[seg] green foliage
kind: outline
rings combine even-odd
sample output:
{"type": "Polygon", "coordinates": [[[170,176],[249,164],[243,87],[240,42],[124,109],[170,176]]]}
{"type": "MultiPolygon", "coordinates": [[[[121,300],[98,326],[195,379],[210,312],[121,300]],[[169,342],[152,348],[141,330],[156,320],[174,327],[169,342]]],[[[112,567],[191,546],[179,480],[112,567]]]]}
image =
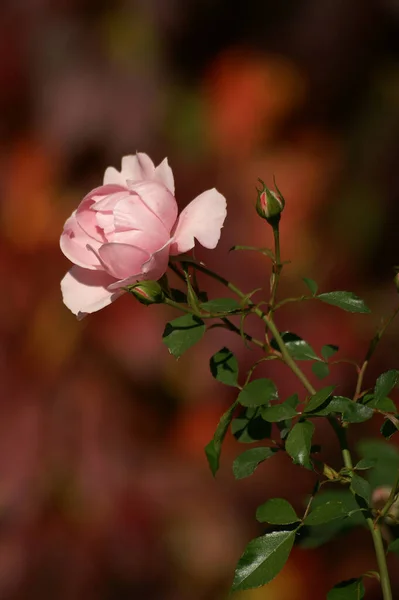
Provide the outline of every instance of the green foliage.
{"type": "Polygon", "coordinates": [[[357,445],[357,452],[364,460],[374,460],[375,466],[368,471],[367,476],[372,489],[379,486],[388,485],[393,485],[399,468],[399,449],[383,440],[373,439],[371,440],[361,440],[357,445]]]}
{"type": "Polygon", "coordinates": [[[338,500],[330,500],[314,508],[308,515],[304,521],[304,525],[311,525],[315,526],[324,524],[336,519],[341,519],[347,517],[350,512],[342,501],[338,500]]]}
{"type": "Polygon", "coordinates": [[[351,480],[350,488],[353,494],[357,495],[365,501],[368,505],[370,504],[371,490],[369,482],[362,477],[353,472],[351,480]]]}
{"type": "Polygon", "coordinates": [[[277,399],[278,393],[274,382],[269,379],[261,378],[252,381],[245,386],[238,396],[238,400],[241,405],[247,407],[254,407],[266,405],[271,401],[277,399]]]}
{"type": "Polygon", "coordinates": [[[286,420],[293,418],[297,414],[296,407],[298,405],[299,401],[297,394],[295,394],[282,403],[262,408],[261,413],[262,417],[265,421],[272,422],[278,422],[286,420]]]}
{"type": "Polygon", "coordinates": [[[236,458],[233,464],[233,472],[236,479],[241,479],[252,475],[259,464],[274,455],[278,451],[276,448],[262,447],[258,447],[247,450],[236,458]]]}
{"type": "Polygon", "coordinates": [[[355,466],[354,469],[357,470],[367,470],[374,467],[376,463],[376,459],[371,459],[363,458],[365,459],[361,459],[355,466]]]}
{"type": "Polygon", "coordinates": [[[329,344],[328,345],[324,345],[322,348],[321,353],[324,359],[327,360],[333,356],[339,349],[339,347],[335,345],[329,344]]]}
{"type": "Polygon", "coordinates": [[[166,324],[166,325],[163,335],[163,341],[168,348],[170,353],[175,357],[178,358],[187,350],[198,342],[203,336],[205,332],[205,325],[202,319],[196,316],[190,314],[186,314],[166,324]]]}
{"type": "Polygon", "coordinates": [[[328,364],[327,364],[323,362],[314,362],[312,365],[312,371],[320,380],[323,379],[329,375],[330,371],[328,364]]]}
{"type": "Polygon", "coordinates": [[[227,348],[225,347],[210,358],[210,369],[214,378],[225,385],[237,386],[238,370],[238,363],[235,355],[227,348]]]}
{"type": "Polygon", "coordinates": [[[311,292],[314,297],[316,295],[318,290],[318,286],[316,282],[312,279],[308,278],[303,278],[302,280],[311,292]]]}
{"type": "Polygon", "coordinates": [[[334,413],[338,413],[342,415],[343,421],[350,423],[358,423],[363,422],[371,418],[374,413],[373,409],[360,403],[356,403],[349,398],[338,396],[333,396],[329,402],[327,402],[326,406],[321,406],[311,413],[316,416],[327,416],[334,413]]]}
{"type": "Polygon", "coordinates": [[[331,589],[327,596],[327,600],[361,600],[364,598],[365,592],[364,586],[361,578],[344,581],[338,584],[331,589]]]}
{"type": "Polygon", "coordinates": [[[397,554],[399,554],[399,538],[391,542],[388,547],[388,551],[397,554]]]}
{"type": "Polygon", "coordinates": [[[292,524],[300,520],[291,504],[287,500],[280,498],[272,498],[257,508],[256,515],[257,520],[262,523],[266,522],[271,524],[282,525],[292,524]]]}
{"type": "MultiPolygon", "coordinates": [[[[288,331],[280,333],[285,345],[291,356],[295,360],[313,360],[318,358],[316,353],[310,345],[296,334],[288,331]]],[[[278,342],[273,338],[270,343],[270,344],[274,349],[279,350],[278,342]]]]}
{"type": "Polygon", "coordinates": [[[333,391],[335,386],[328,386],[323,388],[314,394],[310,399],[305,408],[305,413],[310,413],[315,411],[329,399],[333,391]]]}
{"type": "Polygon", "coordinates": [[[399,415],[396,415],[390,419],[386,419],[382,425],[380,430],[383,436],[387,439],[389,439],[398,431],[399,427],[399,415]]]}
{"type": "Polygon", "coordinates": [[[309,421],[303,421],[296,424],[290,432],[286,440],[285,447],[287,452],[293,460],[294,464],[298,464],[312,470],[312,466],[309,458],[311,449],[312,438],[314,431],[314,425],[309,421]]]}
{"type": "Polygon", "coordinates": [[[374,391],[374,399],[377,403],[383,400],[392,390],[397,384],[399,380],[399,370],[394,369],[381,374],[377,379],[374,391]]]}
{"type": "Polygon", "coordinates": [[[216,313],[230,313],[241,309],[240,305],[235,299],[231,298],[221,298],[219,299],[215,299],[205,302],[200,305],[200,308],[205,311],[213,314],[216,313]]]}
{"type": "Polygon", "coordinates": [[[223,441],[233,417],[234,412],[237,405],[237,400],[223,415],[220,420],[214,435],[213,439],[209,442],[205,448],[205,452],[212,474],[215,476],[219,468],[221,450],[223,441]]]}
{"type": "Polygon", "coordinates": [[[395,413],[397,409],[395,404],[390,398],[382,396],[376,397],[372,394],[367,394],[359,401],[363,404],[371,408],[374,408],[381,411],[386,412],[390,412],[395,413]]]}
{"type": "Polygon", "coordinates": [[[371,312],[362,299],[358,297],[353,293],[344,291],[336,291],[334,292],[329,292],[320,294],[316,296],[320,300],[326,303],[340,308],[346,311],[354,313],[369,313],[371,312]]]}
{"type": "Polygon", "coordinates": [[[234,419],[231,425],[232,435],[241,443],[253,443],[270,437],[272,427],[271,423],[265,421],[260,415],[260,409],[249,407],[238,417],[234,419]]]}
{"type": "Polygon", "coordinates": [[[289,530],[287,531],[276,531],[266,534],[251,541],[247,546],[237,565],[234,580],[232,586],[232,591],[245,590],[262,586],[270,582],[282,569],[288,558],[294,543],[296,530],[289,530]]]}

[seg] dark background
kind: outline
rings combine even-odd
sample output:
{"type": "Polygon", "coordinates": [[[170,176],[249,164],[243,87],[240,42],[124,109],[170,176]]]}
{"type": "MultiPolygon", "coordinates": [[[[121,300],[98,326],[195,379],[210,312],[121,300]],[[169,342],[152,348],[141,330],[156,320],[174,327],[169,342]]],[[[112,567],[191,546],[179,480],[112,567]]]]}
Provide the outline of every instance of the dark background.
{"type": "MultiPolygon", "coordinates": [[[[259,255],[227,252],[233,244],[269,245],[270,232],[254,211],[258,176],[271,185],[274,174],[287,202],[281,226],[283,259],[291,259],[283,278],[280,297],[305,293],[301,277],[314,277],[322,290],[349,289],[364,297],[374,313],[368,318],[309,303],[280,312],[279,329],[293,329],[319,350],[326,342],[340,345],[340,356],[361,360],[369,339],[382,316],[391,311],[398,299],[392,281],[394,265],[399,264],[399,3],[395,0],[292,0],[276,1],[176,0],[2,0],[0,7],[0,271],[2,283],[0,311],[0,597],[9,600],[139,600],[225,600],[237,560],[248,540],[263,531],[254,519],[255,507],[271,496],[287,497],[299,511],[312,487],[312,476],[278,457],[261,466],[251,479],[234,482],[230,462],[243,449],[229,435],[216,481],[208,470],[203,449],[234,393],[213,381],[208,370],[209,356],[226,344],[238,354],[243,374],[258,357],[230,333],[215,330],[176,363],[161,343],[163,324],[175,314],[161,307],[146,308],[128,297],[78,323],[63,305],[58,283],[69,266],[58,245],[63,223],[88,190],[100,184],[107,165],[119,166],[123,154],[146,151],[157,165],[166,155],[175,173],[177,200],[182,207],[203,190],[215,187],[228,198],[228,215],[217,252],[198,251],[198,257],[248,290],[268,284],[270,265],[259,255]]],[[[371,540],[360,530],[316,550],[295,549],[282,574],[268,587],[236,595],[237,600],[320,600],[334,583],[375,568],[371,540]]],[[[388,332],[367,375],[366,386],[372,386],[379,371],[398,366],[398,325],[388,332]]],[[[282,399],[299,387],[285,367],[267,363],[257,373],[275,378],[282,399]]],[[[340,467],[339,450],[329,429],[319,426],[315,441],[324,443],[330,464],[340,467]]],[[[353,393],[355,372],[342,364],[333,373],[342,393],[353,393]]],[[[350,438],[378,435],[378,425],[366,425],[350,438]]],[[[225,294],[215,283],[201,279],[212,298],[225,294]]],[[[368,597],[378,599],[378,588],[370,579],[368,597]]],[[[398,594],[397,564],[391,564],[398,594]]]]}

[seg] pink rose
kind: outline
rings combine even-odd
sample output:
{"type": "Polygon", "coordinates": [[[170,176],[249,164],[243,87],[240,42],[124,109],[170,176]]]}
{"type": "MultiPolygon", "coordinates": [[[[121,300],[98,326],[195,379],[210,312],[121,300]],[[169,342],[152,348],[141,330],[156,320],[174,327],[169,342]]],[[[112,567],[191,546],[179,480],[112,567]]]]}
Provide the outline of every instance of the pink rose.
{"type": "Polygon", "coordinates": [[[75,314],[81,318],[108,305],[124,293],[123,286],[142,280],[157,280],[166,272],[170,255],[175,255],[186,252],[194,247],[195,237],[205,248],[216,248],[226,215],[226,199],[215,189],[205,191],[196,198],[177,217],[178,209],[174,194],[174,178],[166,158],[157,168],[144,152],[133,156],[123,157],[121,173],[112,167],[106,168],[103,185],[93,190],[83,199],[78,208],[65,223],[60,243],[63,254],[75,264],[60,282],[64,303],[75,314]]]}

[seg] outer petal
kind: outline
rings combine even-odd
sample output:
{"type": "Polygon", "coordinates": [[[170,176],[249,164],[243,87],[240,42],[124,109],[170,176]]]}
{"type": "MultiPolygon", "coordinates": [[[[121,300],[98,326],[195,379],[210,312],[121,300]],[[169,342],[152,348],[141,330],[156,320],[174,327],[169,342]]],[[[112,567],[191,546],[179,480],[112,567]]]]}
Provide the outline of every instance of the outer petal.
{"type": "Polygon", "coordinates": [[[113,167],[108,167],[105,172],[104,177],[104,184],[110,184],[112,183],[125,186],[127,180],[137,181],[153,179],[154,175],[155,167],[151,159],[144,153],[136,153],[136,155],[130,155],[122,158],[122,168],[120,173],[113,167]]]}
{"type": "Polygon", "coordinates": [[[156,167],[153,179],[163,184],[171,193],[174,197],[175,189],[173,173],[168,163],[168,159],[166,158],[156,167]]]}
{"type": "Polygon", "coordinates": [[[168,232],[170,232],[176,220],[178,211],[176,201],[174,197],[164,185],[155,181],[145,181],[137,183],[129,181],[128,184],[130,190],[138,194],[149,210],[161,221],[168,232]]]}
{"type": "Polygon", "coordinates": [[[87,314],[97,311],[108,305],[120,296],[124,292],[121,290],[109,290],[106,288],[116,280],[103,271],[90,271],[77,266],[74,266],[65,276],[61,282],[61,289],[64,303],[78,318],[82,318],[87,314]]]}
{"type": "Polygon", "coordinates": [[[202,193],[189,204],[182,212],[179,217],[172,239],[170,254],[174,255],[185,252],[193,248],[195,244],[195,237],[203,247],[211,249],[215,248],[220,238],[221,230],[227,213],[226,206],[226,199],[214,188],[202,193]]]}
{"type": "Polygon", "coordinates": [[[87,249],[87,244],[90,243],[97,251],[101,244],[97,241],[88,236],[86,232],[79,225],[76,218],[76,210],[66,222],[60,239],[60,247],[65,256],[72,262],[77,265],[86,269],[94,270],[101,268],[101,264],[97,257],[91,251],[87,249]]]}
{"type": "Polygon", "coordinates": [[[142,249],[128,244],[118,243],[108,243],[101,246],[98,252],[100,258],[103,264],[109,273],[117,279],[124,279],[136,273],[140,273],[143,265],[150,257],[149,253],[142,249]]]}

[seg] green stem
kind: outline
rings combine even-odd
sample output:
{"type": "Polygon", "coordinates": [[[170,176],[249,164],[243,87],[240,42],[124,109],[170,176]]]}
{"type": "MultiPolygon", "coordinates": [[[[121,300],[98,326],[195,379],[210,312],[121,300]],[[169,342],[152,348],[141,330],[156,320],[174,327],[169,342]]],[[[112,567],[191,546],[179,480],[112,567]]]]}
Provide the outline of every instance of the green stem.
{"type": "Polygon", "coordinates": [[[274,306],[276,293],[282,269],[283,266],[281,262],[280,251],[279,222],[273,226],[274,244],[275,250],[275,260],[273,263],[273,269],[271,279],[271,285],[270,306],[270,310],[272,310],[274,306]]]}

